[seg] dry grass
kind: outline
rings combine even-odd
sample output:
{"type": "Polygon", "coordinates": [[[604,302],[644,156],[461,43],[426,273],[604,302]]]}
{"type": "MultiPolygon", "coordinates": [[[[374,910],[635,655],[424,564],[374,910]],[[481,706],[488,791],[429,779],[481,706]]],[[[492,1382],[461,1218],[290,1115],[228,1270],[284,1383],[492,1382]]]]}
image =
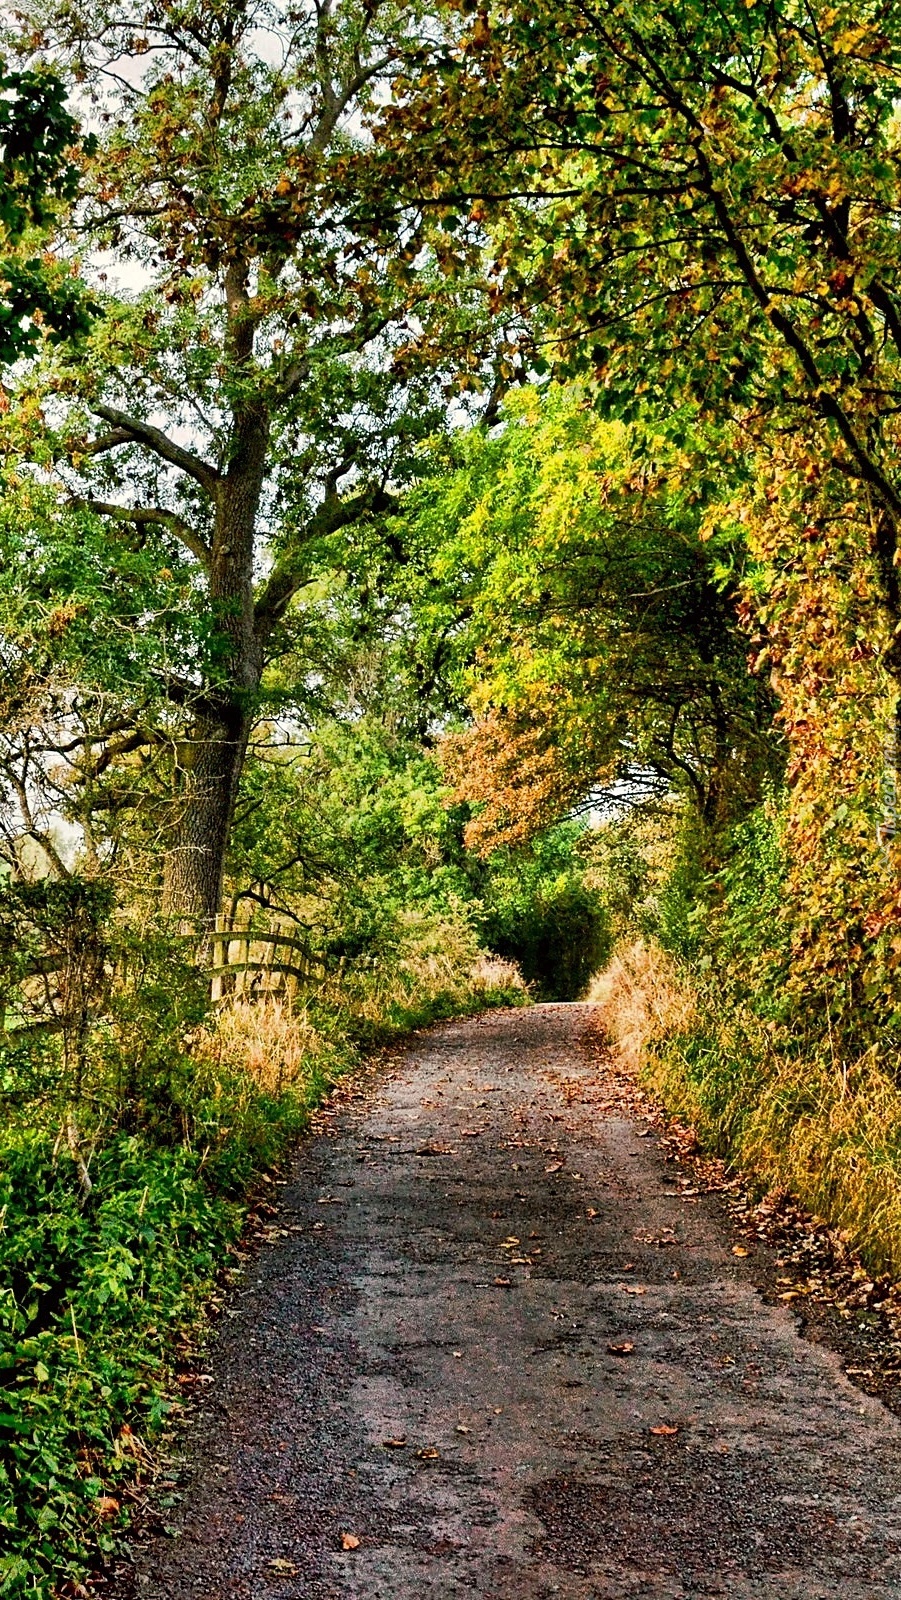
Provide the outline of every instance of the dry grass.
{"type": "Polygon", "coordinates": [[[586,998],[602,1007],[607,1033],[615,1044],[624,1064],[635,1071],[644,1064],[650,1046],[675,1034],[688,1032],[697,1024],[698,1018],[694,994],[680,975],[673,960],[661,948],[639,941],[616,953],[607,968],[593,980],[586,998]]]}
{"type": "Polygon", "coordinates": [[[784,1188],[858,1249],[874,1270],[901,1274],[901,1092],[889,1068],[871,1051],[850,1065],[836,1058],[829,1037],[813,1039],[806,1049],[790,1056],[779,1053],[760,1020],[744,1007],[723,1008],[713,990],[702,996],[658,946],[638,944],[620,952],[593,984],[588,996],[602,1007],[606,1029],[625,1067],[641,1076],[671,1112],[695,1126],[702,1141],[743,1169],[763,1189],[784,1188]]]}
{"type": "Polygon", "coordinates": [[[235,1000],[223,1006],[217,1015],[214,1028],[207,1034],[205,1054],[236,1072],[248,1075],[259,1089],[277,1095],[310,1078],[326,1052],[325,1043],[310,1021],[304,1008],[292,1009],[288,1001],[275,997],[264,997],[253,1001],[235,1000]]]}
{"type": "Polygon", "coordinates": [[[468,982],[475,998],[490,999],[499,993],[509,994],[514,1001],[518,997],[521,1003],[528,1001],[528,990],[521,972],[516,963],[495,955],[480,953],[470,969],[468,976],[468,982]]]}
{"type": "Polygon", "coordinates": [[[741,1161],[770,1185],[784,1184],[811,1210],[837,1228],[864,1253],[875,1268],[901,1274],[901,1091],[870,1052],[848,1070],[831,1059],[772,1062],[759,1098],[746,1123],[740,1145],[741,1161]]]}

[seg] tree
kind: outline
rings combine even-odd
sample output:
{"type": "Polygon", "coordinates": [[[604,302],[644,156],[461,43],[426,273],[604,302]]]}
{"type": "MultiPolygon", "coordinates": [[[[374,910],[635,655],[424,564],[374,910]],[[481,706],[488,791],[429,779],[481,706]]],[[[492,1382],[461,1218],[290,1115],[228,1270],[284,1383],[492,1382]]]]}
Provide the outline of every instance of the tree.
{"type": "MultiPolygon", "coordinates": [[[[418,364],[412,347],[452,322],[483,348],[465,292],[448,295],[422,259],[423,231],[413,230],[387,250],[374,221],[370,151],[359,121],[384,91],[416,28],[416,11],[392,0],[254,7],[240,0],[190,5],[164,12],[110,9],[83,21],[66,7],[42,15],[48,50],[72,62],[88,87],[102,131],[78,225],[86,245],[107,252],[142,285],[131,297],[109,292],[85,363],[56,362],[34,376],[35,393],[65,399],[67,416],[54,435],[59,473],[73,504],[105,523],[112,562],[118,544],[155,551],[162,570],[189,561],[203,644],[156,675],[182,725],[159,742],[172,748],[172,823],[165,858],[164,902],[171,912],[208,923],[218,910],[225,853],[250,732],[261,709],[264,668],[282,649],[278,634],[308,573],[305,552],[325,535],[381,515],[412,466],[416,439],[433,426],[443,399],[434,370],[418,364]],[[134,65],[126,76],[114,64],[127,55],[134,65]]],[[[109,733],[146,744],[146,725],[109,733]]]]}
{"type": "Polygon", "coordinates": [[[592,373],[607,411],[627,419],[644,409],[682,421],[683,407],[740,425],[731,443],[737,456],[791,434],[797,438],[796,469],[815,480],[830,472],[849,483],[866,518],[893,637],[886,663],[897,679],[901,665],[901,593],[896,556],[901,518],[898,423],[901,388],[901,284],[897,270],[900,21],[894,4],[759,3],[663,7],[614,1],[538,4],[449,5],[445,37],[406,79],[386,117],[385,137],[417,127],[416,170],[407,172],[411,207],[455,203],[495,239],[496,302],[540,306],[545,328],[544,356],[560,374],[592,373]]]}
{"type": "Polygon", "coordinates": [[[644,430],[601,422],[584,392],[552,386],[543,394],[527,388],[506,404],[503,427],[490,436],[477,429],[451,445],[451,464],[412,493],[408,515],[423,541],[431,530],[434,575],[444,574],[458,622],[455,645],[457,680],[468,691],[474,725],[446,739],[442,750],[459,796],[482,806],[467,835],[483,851],[527,838],[612,785],[644,792],[684,792],[705,828],[716,830],[756,800],[764,777],[780,768],[780,743],[772,728],[773,703],[765,684],[747,672],[747,644],[735,616],[735,594],[743,559],[741,536],[704,539],[706,507],[699,498],[687,458],[644,430]]]}

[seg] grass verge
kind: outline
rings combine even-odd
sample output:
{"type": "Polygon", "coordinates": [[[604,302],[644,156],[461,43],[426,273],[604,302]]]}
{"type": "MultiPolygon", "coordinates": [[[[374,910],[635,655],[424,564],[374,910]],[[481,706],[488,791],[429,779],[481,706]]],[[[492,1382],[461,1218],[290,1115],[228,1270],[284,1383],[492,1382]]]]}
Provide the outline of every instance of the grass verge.
{"type": "Polygon", "coordinates": [[[636,1069],[672,1114],[694,1126],[703,1144],[750,1174],[762,1191],[783,1187],[857,1249],[873,1271],[901,1275],[901,1090],[872,1050],[851,1063],[837,1059],[829,1038],[783,1039],[742,1004],[725,1004],[722,995],[699,986],[660,946],[639,942],[619,950],[604,973],[595,980],[588,997],[601,1005],[606,1031],[627,1064],[636,1069]]]}

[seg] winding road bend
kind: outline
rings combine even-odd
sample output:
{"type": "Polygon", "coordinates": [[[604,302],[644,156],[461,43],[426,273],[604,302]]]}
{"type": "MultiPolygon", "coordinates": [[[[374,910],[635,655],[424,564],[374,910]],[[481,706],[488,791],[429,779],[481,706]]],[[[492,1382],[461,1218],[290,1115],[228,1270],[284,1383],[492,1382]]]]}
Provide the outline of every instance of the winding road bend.
{"type": "Polygon", "coordinates": [[[629,1600],[722,1595],[734,1600],[898,1600],[901,1595],[901,1424],[846,1379],[837,1356],[801,1337],[790,1309],[761,1300],[716,1200],[676,1194],[660,1151],[618,1101],[593,1038],[590,1005],[547,1005],[456,1022],[417,1037],[369,1090],[303,1144],[272,1233],[234,1297],[208,1364],[212,1377],[188,1435],[185,1498],[170,1512],[173,1528],[137,1549],[132,1592],[143,1600],[454,1600],[629,1600]]]}

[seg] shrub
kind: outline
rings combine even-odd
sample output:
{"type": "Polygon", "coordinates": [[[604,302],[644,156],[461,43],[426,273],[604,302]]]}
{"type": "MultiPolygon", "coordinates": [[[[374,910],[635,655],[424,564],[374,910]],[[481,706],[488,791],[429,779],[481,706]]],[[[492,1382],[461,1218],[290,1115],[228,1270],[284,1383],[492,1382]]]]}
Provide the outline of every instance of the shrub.
{"type": "Polygon", "coordinates": [[[611,920],[598,890],[588,883],[579,850],[584,831],[580,825],[570,823],[551,830],[527,849],[499,851],[490,859],[484,883],[480,886],[481,906],[476,919],[482,941],[499,956],[516,962],[527,981],[542,998],[568,1000],[580,997],[595,970],[609,957],[611,920]]]}

